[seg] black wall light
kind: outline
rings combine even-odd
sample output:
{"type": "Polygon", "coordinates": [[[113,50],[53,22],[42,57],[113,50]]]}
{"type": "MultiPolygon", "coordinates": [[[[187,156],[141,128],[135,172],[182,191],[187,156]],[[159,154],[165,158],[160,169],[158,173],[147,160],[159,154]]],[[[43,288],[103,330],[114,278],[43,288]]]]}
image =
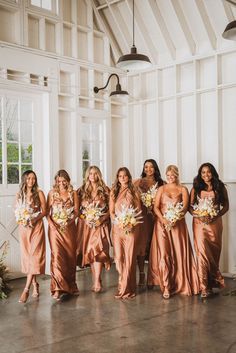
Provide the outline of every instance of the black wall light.
{"type": "Polygon", "coordinates": [[[112,76],[115,76],[117,79],[116,90],[111,92],[110,95],[110,96],[117,95],[128,95],[128,92],[123,90],[122,90],[119,80],[119,76],[117,74],[113,73],[108,77],[108,79],[106,85],[103,87],[99,88],[95,86],[94,88],[94,92],[97,93],[101,90],[105,89],[107,87],[112,76]]]}

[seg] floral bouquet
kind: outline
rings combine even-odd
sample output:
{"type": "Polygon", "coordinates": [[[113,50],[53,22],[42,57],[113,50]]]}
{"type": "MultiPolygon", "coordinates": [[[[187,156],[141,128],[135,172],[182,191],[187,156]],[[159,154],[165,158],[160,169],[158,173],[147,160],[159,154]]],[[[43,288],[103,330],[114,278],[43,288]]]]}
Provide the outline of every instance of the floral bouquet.
{"type": "Polygon", "coordinates": [[[90,228],[95,227],[97,222],[100,218],[101,216],[105,215],[104,209],[106,208],[104,207],[99,207],[99,202],[91,202],[93,203],[88,203],[84,206],[81,207],[81,213],[80,218],[84,219],[87,224],[90,228]]]}
{"type": "Polygon", "coordinates": [[[66,227],[69,220],[73,218],[73,215],[74,207],[68,208],[62,206],[64,205],[59,204],[58,205],[54,205],[52,209],[52,218],[56,224],[57,223],[60,227],[60,231],[64,231],[66,227]]]}
{"type": "Polygon", "coordinates": [[[0,257],[0,299],[4,299],[7,298],[7,294],[10,292],[10,288],[8,285],[8,280],[9,282],[8,275],[8,270],[4,263],[4,259],[5,259],[7,253],[7,249],[10,243],[6,242],[5,243],[3,246],[2,251],[0,257]]]}
{"type": "Polygon", "coordinates": [[[129,234],[132,228],[136,226],[138,224],[143,222],[141,221],[143,217],[141,216],[142,210],[138,211],[138,208],[134,208],[133,206],[127,206],[122,204],[121,206],[121,210],[117,212],[114,220],[114,224],[118,225],[118,227],[124,230],[125,234],[129,234]]]}
{"type": "Polygon", "coordinates": [[[169,225],[165,225],[165,229],[169,231],[171,230],[171,229],[175,224],[175,223],[183,217],[183,202],[179,202],[175,205],[172,203],[168,203],[167,205],[167,209],[163,216],[164,218],[170,222],[170,224],[169,225]]]}
{"type": "Polygon", "coordinates": [[[150,210],[154,202],[157,190],[157,182],[156,184],[149,188],[147,192],[145,193],[141,193],[141,200],[143,204],[146,208],[150,210]]]}
{"type": "Polygon", "coordinates": [[[192,206],[193,208],[193,216],[196,217],[207,217],[211,219],[213,219],[218,213],[218,211],[215,206],[212,198],[210,197],[206,197],[202,199],[199,197],[197,197],[197,203],[192,206]]]}
{"type": "Polygon", "coordinates": [[[15,211],[15,216],[17,224],[25,226],[25,227],[28,226],[32,227],[32,225],[31,220],[39,215],[40,212],[34,212],[33,208],[25,201],[23,201],[20,199],[19,199],[16,204],[15,211]]]}

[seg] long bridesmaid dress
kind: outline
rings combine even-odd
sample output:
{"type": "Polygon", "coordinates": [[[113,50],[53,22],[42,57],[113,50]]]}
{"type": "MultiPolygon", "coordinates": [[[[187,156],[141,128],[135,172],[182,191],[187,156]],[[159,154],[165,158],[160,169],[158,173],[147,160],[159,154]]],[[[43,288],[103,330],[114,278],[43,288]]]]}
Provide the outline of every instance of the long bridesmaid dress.
{"type": "MultiPolygon", "coordinates": [[[[28,274],[32,274],[36,275],[45,273],[45,232],[42,218],[35,223],[34,227],[19,225],[19,236],[21,252],[21,269],[23,273],[28,274]]],[[[40,211],[40,206],[30,203],[30,207],[34,209],[33,213],[40,211]]]]}
{"type": "MultiPolygon", "coordinates": [[[[148,285],[160,285],[161,290],[163,293],[166,287],[171,295],[179,293],[187,295],[199,294],[199,284],[195,262],[186,223],[184,218],[176,222],[170,231],[166,230],[157,218],[154,228],[153,237],[150,252],[148,275],[148,285]]],[[[173,197],[165,192],[165,185],[162,192],[160,209],[163,215],[164,214],[168,203],[175,203],[182,202],[182,192],[173,197]]]]}
{"type": "MultiPolygon", "coordinates": [[[[193,225],[194,243],[197,259],[197,266],[200,284],[200,289],[204,292],[215,287],[224,288],[224,279],[220,272],[219,267],[219,263],[221,251],[222,243],[222,233],[223,229],[222,222],[222,217],[218,217],[212,222],[208,224],[205,224],[195,217],[193,217],[193,225]]],[[[200,197],[203,198],[215,198],[214,191],[208,191],[202,190],[200,197]]]]}
{"type": "MultiPolygon", "coordinates": [[[[110,236],[110,229],[111,231],[110,220],[109,207],[108,202],[105,202],[101,197],[97,196],[92,200],[81,200],[80,190],[78,190],[80,209],[86,206],[87,201],[88,203],[94,202],[99,207],[104,208],[104,213],[105,213],[102,217],[102,224],[96,227],[89,227],[86,223],[84,219],[79,218],[77,226],[77,262],[80,267],[83,267],[90,264],[94,262],[99,262],[110,265],[109,246],[111,245],[110,236]]],[[[107,198],[109,198],[109,190],[107,187],[107,198]]]]}
{"type": "MultiPolygon", "coordinates": [[[[142,210],[143,222],[140,226],[140,233],[139,242],[138,246],[139,246],[138,256],[146,256],[147,259],[149,256],[150,249],[153,232],[154,226],[155,216],[152,210],[148,210],[146,206],[141,203],[142,210]]],[[[146,178],[140,178],[135,181],[134,184],[137,189],[139,189],[140,193],[146,193],[150,188],[156,184],[156,182],[151,180],[147,180],[146,178]]]]}
{"type": "Polygon", "coordinates": [[[78,293],[78,289],[76,283],[76,226],[74,222],[67,226],[62,231],[60,227],[51,219],[52,209],[54,205],[62,205],[66,208],[70,208],[74,206],[73,198],[68,197],[65,203],[56,192],[53,195],[53,201],[50,212],[49,233],[49,239],[51,250],[51,292],[53,295],[55,291],[59,291],[62,293],[67,293],[71,294],[78,293]]]}
{"type": "MultiPolygon", "coordinates": [[[[112,228],[113,241],[114,251],[114,258],[116,265],[117,270],[119,274],[118,285],[118,291],[115,297],[119,299],[130,298],[134,297],[136,294],[136,261],[138,250],[140,231],[140,224],[138,224],[127,234],[125,234],[125,231],[118,227],[115,223],[112,228]]],[[[141,206],[140,200],[133,197],[128,187],[125,188],[120,190],[120,191],[115,203],[111,195],[110,200],[110,208],[115,208],[115,213],[121,209],[121,205],[137,207],[139,210],[141,206]]]]}

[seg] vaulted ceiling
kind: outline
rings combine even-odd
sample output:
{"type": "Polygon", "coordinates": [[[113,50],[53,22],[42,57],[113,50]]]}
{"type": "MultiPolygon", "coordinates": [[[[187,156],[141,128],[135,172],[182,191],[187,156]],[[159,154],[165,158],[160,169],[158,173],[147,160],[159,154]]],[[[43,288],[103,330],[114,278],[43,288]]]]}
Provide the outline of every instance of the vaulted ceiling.
{"type": "MultiPolygon", "coordinates": [[[[183,60],[196,55],[204,55],[214,51],[220,51],[232,47],[236,47],[236,42],[226,40],[222,38],[222,33],[228,23],[236,19],[236,4],[236,0],[135,0],[134,4],[135,22],[135,44],[139,53],[148,55],[154,65],[162,66],[169,62],[183,60]]],[[[96,20],[107,35],[110,41],[114,63],[116,62],[121,55],[129,53],[132,45],[132,0],[91,0],[93,5],[96,20]]]]}

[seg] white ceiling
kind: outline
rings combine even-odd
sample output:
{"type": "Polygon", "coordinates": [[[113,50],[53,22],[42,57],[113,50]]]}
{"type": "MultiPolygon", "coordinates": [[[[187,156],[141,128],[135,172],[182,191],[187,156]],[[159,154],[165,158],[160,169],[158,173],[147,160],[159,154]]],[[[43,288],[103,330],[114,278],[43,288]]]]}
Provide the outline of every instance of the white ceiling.
{"type": "MultiPolygon", "coordinates": [[[[230,4],[236,0],[135,0],[135,44],[139,53],[147,54],[154,65],[162,66],[168,62],[184,60],[197,55],[204,55],[214,51],[218,52],[225,49],[236,46],[236,42],[223,39],[222,34],[228,22],[232,21],[236,19],[236,5],[230,4]]],[[[110,41],[114,62],[116,62],[121,55],[129,53],[132,45],[132,0],[91,0],[99,27],[106,33],[110,41]]]]}

